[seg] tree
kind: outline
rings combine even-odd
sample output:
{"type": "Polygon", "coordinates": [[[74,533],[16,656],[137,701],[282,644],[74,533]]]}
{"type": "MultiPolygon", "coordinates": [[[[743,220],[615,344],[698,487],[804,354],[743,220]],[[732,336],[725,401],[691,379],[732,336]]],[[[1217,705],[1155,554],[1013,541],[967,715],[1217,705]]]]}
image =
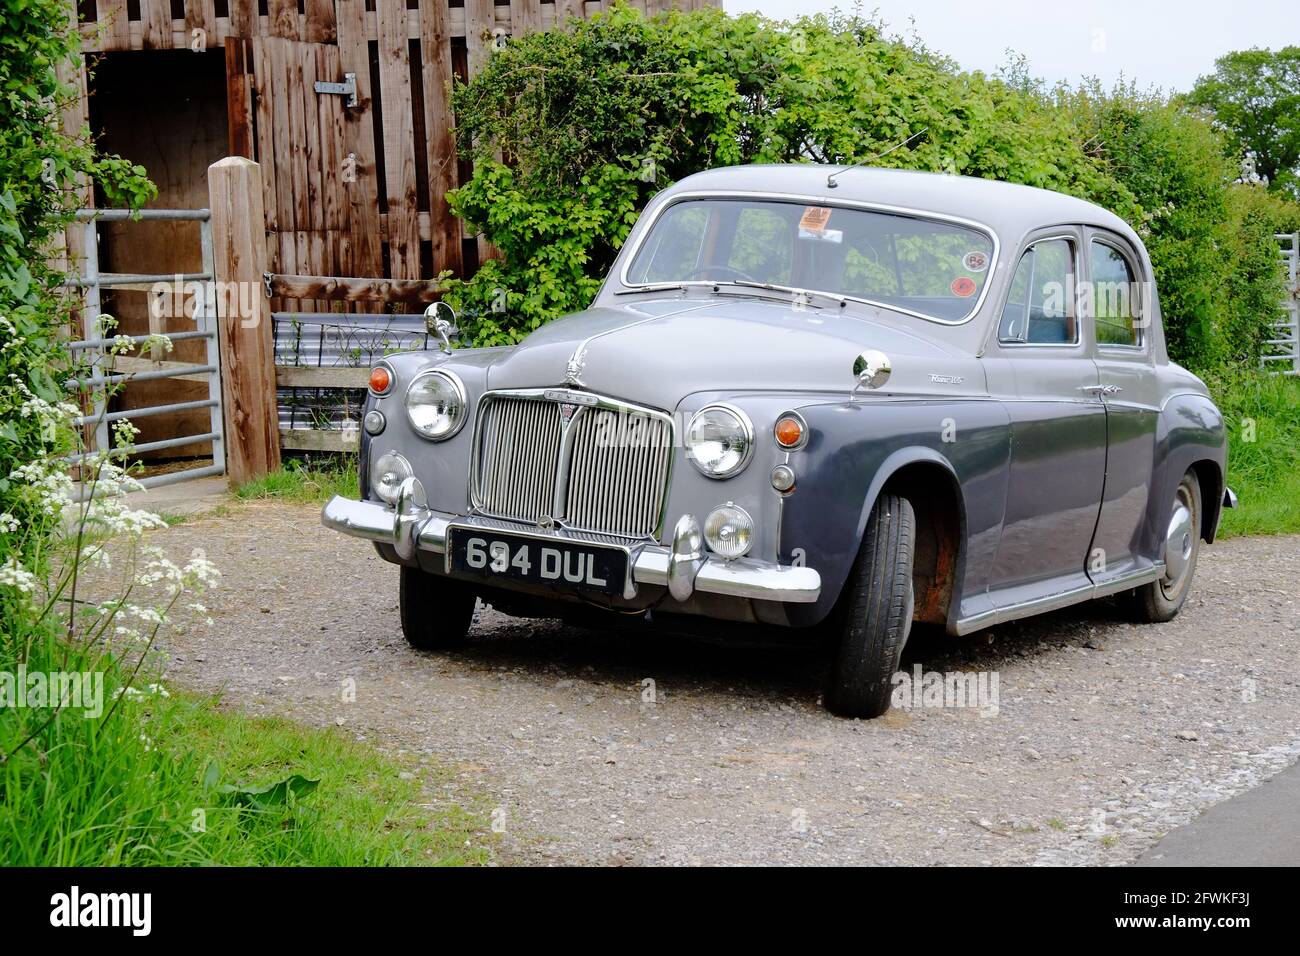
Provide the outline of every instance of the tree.
{"type": "Polygon", "coordinates": [[[1189,104],[1208,109],[1243,154],[1254,162],[1256,172],[1275,189],[1285,190],[1300,198],[1300,46],[1289,46],[1277,51],[1254,49],[1229,53],[1217,60],[1214,74],[1200,78],[1187,98],[1189,104]]]}

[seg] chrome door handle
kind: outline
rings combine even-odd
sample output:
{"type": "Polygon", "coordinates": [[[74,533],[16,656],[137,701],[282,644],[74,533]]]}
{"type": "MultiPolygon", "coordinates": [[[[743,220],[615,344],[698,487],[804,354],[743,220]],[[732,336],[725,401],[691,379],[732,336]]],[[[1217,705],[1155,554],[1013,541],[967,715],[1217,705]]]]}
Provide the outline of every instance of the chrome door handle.
{"type": "Polygon", "coordinates": [[[1105,395],[1112,395],[1117,394],[1123,391],[1122,386],[1114,385],[1113,384],[1104,386],[1103,393],[1105,395]]]}
{"type": "Polygon", "coordinates": [[[1092,384],[1079,387],[1079,391],[1092,393],[1098,395],[1106,394],[1108,386],[1097,384],[1092,384]]]}

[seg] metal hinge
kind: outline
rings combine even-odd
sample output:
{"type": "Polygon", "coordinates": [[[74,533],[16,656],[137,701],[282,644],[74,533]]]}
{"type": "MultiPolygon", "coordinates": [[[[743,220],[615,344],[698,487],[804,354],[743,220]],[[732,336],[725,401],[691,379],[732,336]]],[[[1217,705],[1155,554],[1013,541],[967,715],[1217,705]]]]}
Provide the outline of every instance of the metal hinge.
{"type": "Polygon", "coordinates": [[[313,87],[317,93],[340,95],[346,96],[345,106],[352,108],[358,107],[358,102],[356,82],[356,74],[350,72],[344,74],[344,81],[340,83],[336,82],[316,81],[313,87]]]}

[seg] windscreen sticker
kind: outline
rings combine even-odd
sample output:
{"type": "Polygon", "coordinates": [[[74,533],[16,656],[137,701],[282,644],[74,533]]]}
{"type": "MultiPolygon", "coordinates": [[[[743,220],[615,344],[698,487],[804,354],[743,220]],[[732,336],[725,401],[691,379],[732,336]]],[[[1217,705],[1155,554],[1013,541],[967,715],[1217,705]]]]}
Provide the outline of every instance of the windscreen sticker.
{"type": "Polygon", "coordinates": [[[952,281],[950,288],[954,295],[961,297],[968,297],[974,294],[977,288],[975,281],[971,278],[967,276],[959,276],[952,281]]]}
{"type": "Polygon", "coordinates": [[[975,272],[984,272],[988,265],[988,256],[984,251],[975,250],[967,253],[963,259],[963,265],[968,271],[975,272]]]}
{"type": "Polygon", "coordinates": [[[801,232],[805,231],[816,233],[824,230],[833,211],[827,207],[806,206],[798,224],[801,232]]]}
{"type": "Polygon", "coordinates": [[[811,230],[800,228],[798,232],[799,238],[803,240],[812,240],[837,244],[843,243],[843,231],[827,229],[819,230],[811,230]]]}

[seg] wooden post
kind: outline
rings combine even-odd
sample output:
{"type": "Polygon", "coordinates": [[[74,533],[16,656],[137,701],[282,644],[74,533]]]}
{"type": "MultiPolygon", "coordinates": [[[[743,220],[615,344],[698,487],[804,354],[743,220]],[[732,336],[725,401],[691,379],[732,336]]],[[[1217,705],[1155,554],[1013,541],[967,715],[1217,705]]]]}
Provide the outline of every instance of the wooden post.
{"type": "Polygon", "coordinates": [[[220,358],[229,482],[237,485],[264,475],[281,466],[274,361],[274,347],[269,306],[261,277],[267,265],[263,193],[259,164],[245,157],[228,157],[209,166],[208,176],[220,334],[220,358]]]}

